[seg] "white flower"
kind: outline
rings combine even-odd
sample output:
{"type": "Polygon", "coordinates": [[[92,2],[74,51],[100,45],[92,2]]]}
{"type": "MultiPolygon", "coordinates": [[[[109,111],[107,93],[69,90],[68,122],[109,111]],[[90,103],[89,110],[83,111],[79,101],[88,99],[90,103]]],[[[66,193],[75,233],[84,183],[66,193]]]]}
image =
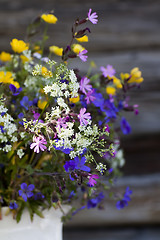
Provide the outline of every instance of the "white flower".
{"type": "Polygon", "coordinates": [[[19,158],[23,158],[22,157],[24,154],[23,149],[18,149],[17,152],[17,156],[18,154],[19,158]]]}

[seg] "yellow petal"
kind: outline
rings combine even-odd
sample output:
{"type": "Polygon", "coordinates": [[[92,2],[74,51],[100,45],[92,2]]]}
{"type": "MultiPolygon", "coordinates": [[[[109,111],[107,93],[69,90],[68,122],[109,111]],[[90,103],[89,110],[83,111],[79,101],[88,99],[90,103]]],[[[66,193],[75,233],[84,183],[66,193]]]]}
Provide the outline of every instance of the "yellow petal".
{"type": "Polygon", "coordinates": [[[63,52],[63,48],[59,48],[58,46],[53,46],[55,45],[49,47],[49,51],[59,56],[62,56],[63,52]]]}
{"type": "Polygon", "coordinates": [[[106,93],[110,95],[115,95],[116,91],[117,90],[113,87],[111,86],[107,86],[109,87],[106,87],[106,93]]]}
{"type": "Polygon", "coordinates": [[[57,17],[56,17],[52,14],[42,14],[41,18],[46,22],[51,24],[55,24],[57,21],[58,20],[57,17]]]}

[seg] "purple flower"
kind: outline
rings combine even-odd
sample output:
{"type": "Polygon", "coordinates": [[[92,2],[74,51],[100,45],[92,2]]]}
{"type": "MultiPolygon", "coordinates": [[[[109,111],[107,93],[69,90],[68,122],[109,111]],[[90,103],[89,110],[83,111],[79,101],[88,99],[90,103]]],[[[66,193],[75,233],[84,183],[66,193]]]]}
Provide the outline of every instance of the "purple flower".
{"type": "Polygon", "coordinates": [[[92,102],[96,99],[94,95],[92,95],[95,91],[93,88],[91,91],[86,94],[86,98],[85,99],[88,105],[90,102],[92,102]]]}
{"type": "Polygon", "coordinates": [[[107,65],[106,68],[102,66],[101,68],[100,66],[100,70],[102,71],[104,77],[109,77],[107,76],[112,77],[114,76],[116,72],[114,68],[110,65],[107,65]]]}
{"type": "Polygon", "coordinates": [[[96,12],[95,12],[91,14],[92,9],[89,9],[88,15],[88,19],[91,23],[96,24],[97,24],[98,20],[98,18],[97,20],[98,16],[96,12]]]}
{"type": "Polygon", "coordinates": [[[85,50],[80,51],[78,55],[77,56],[84,62],[86,62],[88,57],[88,56],[83,55],[86,54],[88,52],[85,48],[85,50]]]}
{"type": "Polygon", "coordinates": [[[67,124],[65,124],[66,120],[65,118],[59,118],[57,121],[57,125],[56,126],[58,129],[60,133],[61,131],[61,127],[64,128],[68,127],[67,126],[67,124]]]}
{"type": "Polygon", "coordinates": [[[18,204],[15,202],[11,202],[10,201],[9,208],[13,210],[13,209],[17,209],[18,208],[18,204]]]}
{"type": "Polygon", "coordinates": [[[27,198],[31,198],[33,196],[33,192],[32,191],[34,190],[35,186],[32,184],[31,184],[27,186],[27,184],[26,183],[22,183],[21,186],[21,190],[18,191],[20,196],[24,199],[25,203],[27,200],[27,198]]]}
{"type": "Polygon", "coordinates": [[[37,200],[41,200],[45,198],[45,197],[41,192],[37,192],[36,194],[35,192],[34,199],[37,200]]]}
{"type": "Polygon", "coordinates": [[[127,206],[128,206],[128,202],[131,200],[130,195],[132,194],[132,190],[128,189],[130,188],[128,186],[126,189],[126,193],[125,191],[124,195],[123,199],[122,199],[118,201],[117,200],[116,206],[118,210],[119,210],[127,206]]]}
{"type": "Polygon", "coordinates": [[[21,106],[25,108],[27,110],[28,110],[28,106],[29,108],[32,104],[32,101],[29,101],[29,98],[26,96],[24,96],[20,102],[21,106]]]}
{"type": "Polygon", "coordinates": [[[84,209],[85,208],[87,207],[85,206],[83,206],[79,208],[72,213],[72,217],[73,216],[79,212],[80,211],[84,209]]]}
{"type": "Polygon", "coordinates": [[[9,87],[11,91],[14,96],[18,95],[22,90],[21,86],[20,88],[16,88],[13,84],[10,84],[9,87]]]}
{"type": "Polygon", "coordinates": [[[76,164],[74,160],[69,160],[71,161],[67,161],[64,166],[66,172],[70,172],[74,170],[75,170],[76,164]]]}
{"type": "Polygon", "coordinates": [[[92,87],[93,86],[88,84],[90,81],[91,80],[86,77],[83,77],[80,82],[80,90],[85,94],[86,94],[86,90],[89,91],[91,91],[92,87]]]}
{"type": "Polygon", "coordinates": [[[123,116],[120,123],[121,127],[121,129],[124,135],[125,134],[129,134],[131,132],[131,128],[129,124],[125,118],[123,116]]]}
{"type": "Polygon", "coordinates": [[[102,192],[95,198],[89,199],[87,203],[87,207],[88,209],[93,208],[95,208],[98,204],[99,203],[101,202],[104,197],[104,195],[102,192]]]}
{"type": "Polygon", "coordinates": [[[74,159],[75,163],[75,169],[84,171],[89,172],[90,172],[90,168],[89,167],[84,165],[86,161],[86,158],[84,157],[83,156],[80,160],[79,157],[75,157],[74,159]]]}
{"type": "Polygon", "coordinates": [[[97,182],[98,181],[94,180],[99,178],[99,176],[95,174],[91,175],[89,177],[89,183],[90,187],[95,185],[97,182]]]}
{"type": "Polygon", "coordinates": [[[87,119],[91,120],[89,119],[91,119],[90,113],[84,113],[86,112],[86,108],[81,108],[80,113],[78,116],[78,117],[80,121],[80,125],[87,125],[88,123],[87,119]]]}
{"type": "Polygon", "coordinates": [[[48,148],[43,144],[47,144],[47,142],[44,137],[40,136],[38,137],[34,136],[33,139],[34,142],[30,145],[30,149],[33,149],[34,147],[34,152],[39,153],[41,149],[42,152],[43,151],[48,148]]]}

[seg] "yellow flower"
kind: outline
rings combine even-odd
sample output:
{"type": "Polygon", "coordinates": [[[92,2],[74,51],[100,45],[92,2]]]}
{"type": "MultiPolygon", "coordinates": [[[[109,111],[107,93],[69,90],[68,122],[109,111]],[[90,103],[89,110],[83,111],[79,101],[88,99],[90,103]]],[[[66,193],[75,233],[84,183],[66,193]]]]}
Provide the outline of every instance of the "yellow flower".
{"type": "Polygon", "coordinates": [[[40,47],[41,46],[35,45],[33,49],[35,53],[36,52],[40,54],[42,54],[42,49],[41,51],[40,47]]]}
{"type": "Polygon", "coordinates": [[[79,102],[79,98],[80,100],[79,94],[78,96],[73,98],[69,98],[69,100],[70,102],[75,103],[79,102]]]}
{"type": "Polygon", "coordinates": [[[75,39],[79,42],[88,42],[88,36],[86,35],[82,36],[84,37],[77,38],[75,39]]]}
{"type": "Polygon", "coordinates": [[[20,55],[20,57],[23,63],[24,65],[24,63],[29,61],[29,60],[26,56],[22,55],[20,55]]]}
{"type": "Polygon", "coordinates": [[[140,68],[135,67],[137,68],[133,68],[130,73],[131,74],[131,78],[129,79],[128,83],[139,83],[143,82],[144,79],[141,77],[141,73],[142,74],[140,70],[138,69],[140,68]]]}
{"type": "Polygon", "coordinates": [[[57,21],[58,20],[57,17],[56,17],[52,14],[42,14],[41,17],[44,21],[51,24],[55,24],[57,21]]]}
{"type": "Polygon", "coordinates": [[[41,70],[42,75],[45,77],[52,77],[53,76],[51,71],[50,71],[45,67],[43,66],[41,70]]]}
{"type": "Polygon", "coordinates": [[[122,88],[122,85],[120,79],[119,79],[114,76],[113,77],[113,84],[118,88],[122,88]]]}
{"type": "Polygon", "coordinates": [[[12,40],[10,43],[13,51],[19,53],[23,52],[24,50],[28,50],[29,47],[28,44],[26,44],[23,40],[13,39],[12,40]]]}
{"type": "Polygon", "coordinates": [[[49,51],[59,56],[62,56],[63,52],[63,48],[59,48],[58,46],[50,46],[49,49],[49,51]]]}
{"type": "Polygon", "coordinates": [[[106,93],[110,95],[115,95],[116,91],[117,90],[113,87],[111,86],[107,86],[109,87],[106,87],[106,93]]]}
{"type": "Polygon", "coordinates": [[[85,48],[79,44],[73,44],[72,46],[73,50],[76,54],[80,54],[78,53],[80,52],[84,50],[85,50],[85,48]]]}
{"type": "Polygon", "coordinates": [[[37,104],[39,108],[43,110],[45,107],[47,103],[47,101],[45,100],[38,100],[38,104],[37,104]]]}
{"type": "Polygon", "coordinates": [[[11,72],[9,72],[9,71],[5,73],[4,71],[0,71],[0,83],[8,84],[12,84],[17,88],[21,87],[20,86],[18,82],[14,81],[14,79],[11,72]]]}
{"type": "Polygon", "coordinates": [[[121,73],[120,76],[122,80],[123,81],[124,81],[130,77],[130,74],[128,73],[121,73]]]}
{"type": "Polygon", "coordinates": [[[3,51],[4,52],[1,52],[0,56],[0,60],[4,62],[10,61],[11,59],[11,54],[3,51]]]}

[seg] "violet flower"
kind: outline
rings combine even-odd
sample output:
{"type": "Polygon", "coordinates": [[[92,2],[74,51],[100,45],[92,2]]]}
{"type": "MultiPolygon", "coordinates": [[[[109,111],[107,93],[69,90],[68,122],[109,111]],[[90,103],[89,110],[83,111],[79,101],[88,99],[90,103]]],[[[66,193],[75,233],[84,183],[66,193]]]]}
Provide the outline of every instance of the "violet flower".
{"type": "Polygon", "coordinates": [[[34,152],[39,153],[41,149],[42,152],[43,151],[48,148],[43,144],[47,144],[47,141],[41,136],[38,137],[34,136],[33,139],[34,142],[30,145],[30,149],[33,149],[34,147],[34,152]]]}
{"type": "Polygon", "coordinates": [[[88,52],[85,48],[84,50],[80,51],[78,55],[77,56],[84,62],[86,62],[88,57],[88,56],[83,55],[86,54],[88,52]]]}
{"type": "Polygon", "coordinates": [[[97,24],[98,20],[98,18],[97,20],[98,16],[96,12],[95,12],[91,14],[92,9],[89,9],[88,15],[88,19],[91,23],[96,24],[97,24]]]}
{"type": "Polygon", "coordinates": [[[112,65],[107,65],[106,68],[102,66],[101,68],[100,66],[100,70],[102,71],[104,77],[109,77],[107,76],[112,77],[114,76],[116,72],[112,65]]]}
{"type": "Polygon", "coordinates": [[[60,118],[57,120],[57,125],[56,126],[58,129],[60,133],[61,131],[61,127],[66,129],[67,125],[68,124],[65,124],[66,119],[64,118],[60,118]]]}
{"type": "Polygon", "coordinates": [[[87,125],[88,123],[88,121],[86,121],[91,119],[90,113],[84,113],[86,112],[86,108],[81,108],[80,112],[78,116],[78,117],[80,121],[80,125],[87,125]]]}
{"type": "Polygon", "coordinates": [[[28,198],[29,198],[33,196],[33,192],[32,192],[34,189],[36,187],[32,184],[31,184],[27,186],[27,184],[26,183],[22,183],[21,186],[21,190],[17,191],[19,192],[19,196],[21,196],[24,200],[26,203],[27,199],[28,198]]]}
{"type": "Polygon", "coordinates": [[[78,156],[74,158],[75,164],[75,169],[84,171],[89,172],[90,172],[90,168],[89,167],[84,165],[86,161],[86,158],[84,157],[83,156],[80,160],[78,156]]]}
{"type": "Polygon", "coordinates": [[[80,82],[80,90],[85,94],[87,94],[86,90],[89,91],[91,91],[92,87],[93,86],[88,84],[90,81],[91,80],[86,77],[83,77],[80,82]]]}
{"type": "Polygon", "coordinates": [[[121,129],[124,135],[125,134],[129,134],[131,132],[131,128],[129,124],[125,118],[123,116],[120,123],[121,127],[121,129]]]}
{"type": "Polygon", "coordinates": [[[95,185],[97,182],[98,181],[94,180],[99,178],[99,176],[95,174],[91,175],[89,177],[89,183],[90,187],[95,185]]]}
{"type": "Polygon", "coordinates": [[[19,95],[19,94],[22,90],[21,86],[20,88],[16,88],[13,84],[10,84],[9,87],[13,95],[15,96],[19,95]]]}
{"type": "Polygon", "coordinates": [[[13,210],[13,209],[17,209],[18,208],[18,204],[15,202],[11,202],[10,201],[9,208],[13,210]]]}
{"type": "Polygon", "coordinates": [[[91,95],[96,91],[93,89],[91,91],[86,94],[86,98],[85,99],[88,105],[90,102],[92,102],[96,99],[95,96],[91,95]]]}

